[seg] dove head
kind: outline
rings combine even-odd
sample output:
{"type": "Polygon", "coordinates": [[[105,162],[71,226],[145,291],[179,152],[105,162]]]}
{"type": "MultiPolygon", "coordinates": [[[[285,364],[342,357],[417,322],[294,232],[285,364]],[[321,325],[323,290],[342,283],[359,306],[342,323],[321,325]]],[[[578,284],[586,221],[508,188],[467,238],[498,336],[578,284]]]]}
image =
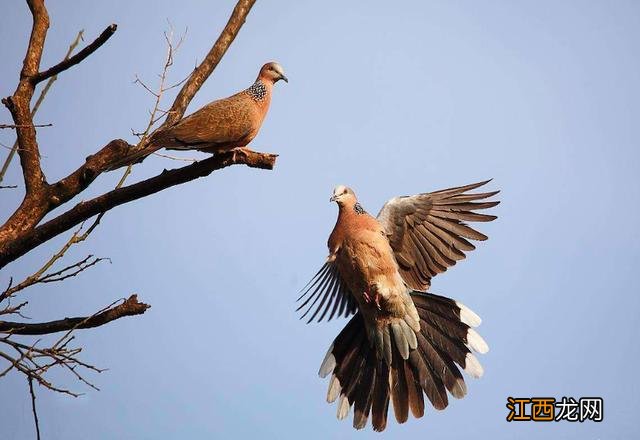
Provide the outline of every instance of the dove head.
{"type": "Polygon", "coordinates": [[[355,194],[353,190],[343,185],[339,185],[334,188],[332,197],[330,199],[331,202],[336,202],[339,207],[349,206],[353,206],[357,203],[357,199],[355,194]]]}
{"type": "Polygon", "coordinates": [[[288,79],[285,75],[282,67],[279,63],[275,62],[269,62],[262,66],[257,79],[273,84],[280,80],[283,80],[288,83],[288,79]]]}

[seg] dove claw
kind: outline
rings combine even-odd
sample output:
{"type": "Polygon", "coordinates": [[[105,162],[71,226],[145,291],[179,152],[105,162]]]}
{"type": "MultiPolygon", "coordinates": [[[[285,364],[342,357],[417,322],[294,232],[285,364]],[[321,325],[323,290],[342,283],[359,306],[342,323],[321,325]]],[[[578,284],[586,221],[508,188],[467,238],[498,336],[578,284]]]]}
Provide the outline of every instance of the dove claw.
{"type": "Polygon", "coordinates": [[[372,301],[375,303],[376,307],[379,311],[383,311],[382,310],[380,303],[380,297],[379,293],[376,292],[372,299],[371,297],[367,291],[363,291],[363,297],[366,303],[371,303],[372,301]]]}

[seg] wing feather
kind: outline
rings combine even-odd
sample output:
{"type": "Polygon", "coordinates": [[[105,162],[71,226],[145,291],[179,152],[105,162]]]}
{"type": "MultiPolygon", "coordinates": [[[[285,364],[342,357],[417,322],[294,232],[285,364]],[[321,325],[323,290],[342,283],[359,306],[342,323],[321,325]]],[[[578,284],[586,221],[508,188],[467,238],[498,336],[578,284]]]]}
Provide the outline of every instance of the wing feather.
{"type": "Polygon", "coordinates": [[[432,278],[439,273],[443,272],[460,260],[465,259],[465,252],[476,249],[469,240],[483,241],[489,238],[464,222],[487,222],[497,219],[495,215],[481,214],[473,211],[491,208],[499,204],[499,201],[485,200],[498,194],[499,190],[477,193],[468,192],[487,184],[488,180],[473,184],[410,196],[398,197],[389,200],[383,207],[377,217],[385,231],[404,280],[412,289],[426,291],[429,287],[432,278]]]}
{"type": "Polygon", "coordinates": [[[183,148],[177,145],[168,145],[168,148],[181,149],[200,144],[224,145],[239,141],[248,135],[256,128],[254,118],[247,104],[247,98],[242,92],[231,97],[211,102],[167,130],[164,138],[173,139],[179,144],[184,144],[183,148]]]}
{"type": "Polygon", "coordinates": [[[331,309],[327,321],[331,320],[335,315],[347,317],[357,312],[357,304],[349,289],[341,278],[334,262],[326,262],[303,289],[301,294],[297,301],[305,301],[295,310],[298,311],[305,309],[300,319],[304,319],[307,315],[311,314],[306,323],[312,322],[319,315],[316,322],[321,322],[327,315],[331,309]]]}

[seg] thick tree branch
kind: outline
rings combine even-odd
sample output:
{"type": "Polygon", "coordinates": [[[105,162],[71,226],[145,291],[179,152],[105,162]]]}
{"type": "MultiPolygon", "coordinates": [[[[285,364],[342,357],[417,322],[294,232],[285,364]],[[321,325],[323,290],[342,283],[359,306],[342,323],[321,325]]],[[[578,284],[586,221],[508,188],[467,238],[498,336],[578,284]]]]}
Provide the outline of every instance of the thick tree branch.
{"type": "Polygon", "coordinates": [[[0,229],[0,242],[17,239],[21,234],[35,226],[47,213],[58,205],[54,202],[59,196],[51,191],[40,164],[40,156],[30,104],[37,83],[49,78],[53,79],[57,74],[82,61],[108,40],[116,30],[116,25],[109,26],[96,40],[74,56],[65,58],[62,62],[42,73],[38,72],[47,29],[49,25],[49,19],[43,0],[27,0],[33,15],[33,29],[19,84],[13,96],[3,99],[3,102],[11,112],[17,129],[17,148],[25,182],[26,194],[21,205],[0,229]]]}
{"type": "Polygon", "coordinates": [[[233,165],[244,165],[254,168],[270,169],[274,167],[277,155],[246,150],[232,150],[227,152],[220,153],[201,161],[184,167],[163,172],[156,176],[131,185],[116,189],[90,200],[78,204],[70,210],[43,224],[30,231],[18,240],[9,243],[0,247],[0,268],[11,262],[43,243],[96,215],[128,202],[142,198],[173,186],[185,183],[210,174],[214,171],[233,165]]]}
{"type": "Polygon", "coordinates": [[[59,320],[41,323],[23,323],[0,321],[0,332],[16,335],[41,335],[77,329],[82,329],[98,327],[123,317],[143,314],[150,306],[144,303],[139,302],[136,295],[132,295],[124,302],[95,315],[87,317],[82,317],[66,318],[59,320]]]}
{"type": "Polygon", "coordinates": [[[17,131],[18,143],[18,151],[25,181],[26,194],[25,198],[37,198],[46,187],[46,181],[40,165],[40,156],[30,108],[30,102],[34,92],[34,84],[30,81],[38,72],[42,55],[47,32],[49,25],[49,17],[43,0],[27,0],[32,16],[33,21],[31,34],[18,85],[13,96],[1,100],[10,111],[15,125],[19,127],[17,131]]]}
{"type": "Polygon", "coordinates": [[[4,253],[3,249],[12,242],[21,240],[22,235],[33,229],[47,213],[69,200],[89,186],[101,172],[107,169],[112,161],[126,153],[129,148],[129,144],[123,140],[117,139],[112,141],[95,154],[87,158],[84,164],[71,174],[52,185],[48,185],[45,192],[38,198],[25,198],[20,206],[5,223],[0,229],[0,256],[4,253]]]}
{"type": "Polygon", "coordinates": [[[117,24],[111,24],[91,43],[74,55],[68,58],[63,59],[61,62],[45,71],[37,73],[32,79],[34,85],[49,78],[58,74],[63,71],[68,69],[73,66],[78,64],[89,56],[105,43],[117,31],[117,24]]]}
{"type": "MultiPolygon", "coordinates": [[[[35,116],[40,106],[53,84],[57,79],[57,75],[50,78],[42,89],[38,98],[31,111],[32,118],[35,116]]],[[[7,171],[18,148],[18,140],[16,139],[9,154],[7,156],[0,170],[0,181],[1,183],[7,171]]],[[[80,30],[75,39],[70,45],[64,59],[68,59],[79,43],[83,36],[83,30],[80,30]]]]}
{"type": "Polygon", "coordinates": [[[30,105],[34,90],[34,86],[30,80],[38,73],[45,40],[49,24],[49,17],[43,0],[27,0],[33,19],[32,30],[18,85],[13,95],[2,100],[11,113],[16,129],[19,156],[25,185],[25,196],[22,203],[6,223],[0,229],[0,242],[16,238],[39,222],[47,212],[47,207],[40,202],[46,195],[48,187],[40,162],[40,155],[30,105]]]}
{"type": "Polygon", "coordinates": [[[87,188],[98,176],[109,168],[112,162],[116,160],[123,155],[130,149],[130,145],[125,141],[121,139],[115,139],[110,142],[95,154],[87,157],[84,164],[67,176],[54,184],[51,185],[50,209],[53,209],[69,200],[87,188]]]}
{"type": "Polygon", "coordinates": [[[38,73],[39,68],[49,24],[49,18],[48,13],[44,4],[44,0],[26,0],[32,14],[33,20],[32,30],[28,47],[25,58],[23,62],[23,66],[21,74],[21,78],[32,77],[38,73]]]}

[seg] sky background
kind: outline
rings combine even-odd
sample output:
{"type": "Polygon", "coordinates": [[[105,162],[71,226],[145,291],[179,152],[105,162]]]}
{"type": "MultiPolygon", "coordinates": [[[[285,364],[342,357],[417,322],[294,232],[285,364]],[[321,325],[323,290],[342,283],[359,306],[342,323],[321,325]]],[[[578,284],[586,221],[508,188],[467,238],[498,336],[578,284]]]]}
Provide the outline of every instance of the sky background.
{"type": "MultiPolygon", "coordinates": [[[[67,254],[68,264],[91,254],[112,259],[62,284],[31,288],[22,295],[31,302],[26,314],[39,321],[89,314],[132,292],[153,306],[146,314],[77,333],[83,359],[110,371],[89,377],[102,389],[99,393],[61,375],[51,377],[86,394],[76,400],[36,387],[43,438],[85,439],[272,438],[383,438],[370,429],[355,433],[350,420],[336,421],[335,406],[325,403],[327,382],[315,375],[327,348],[347,320],[304,326],[294,313],[296,293],[323,263],[338,209],[327,201],[336,183],[352,186],[366,209],[375,214],[389,197],[430,191],[493,178],[487,189],[502,189],[497,221],[479,226],[491,238],[455,267],[435,279],[431,291],[463,301],[484,319],[479,329],[492,351],[479,357],[486,374],[479,380],[468,378],[469,395],[439,412],[429,407],[424,417],[399,426],[391,416],[384,438],[617,439],[638,437],[637,413],[640,408],[638,325],[639,214],[640,2],[622,1],[427,1],[423,2],[259,1],[223,61],[192,102],[189,111],[250,86],[264,61],[279,60],[291,82],[276,85],[270,113],[252,148],[281,154],[274,172],[234,167],[110,211],[90,239],[67,254]],[[506,423],[506,397],[602,396],[606,405],[603,423],[506,423]]],[[[43,166],[50,182],[68,173],[112,138],[132,140],[131,129],[143,129],[153,98],[133,82],[136,74],[153,85],[162,66],[167,18],[178,31],[189,28],[170,75],[173,81],[182,79],[203,57],[227,21],[233,1],[82,2],[61,0],[49,3],[51,25],[42,63],[43,69],[59,61],[80,28],[89,42],[111,23],[118,23],[117,35],[89,59],[58,77],[35,121],[55,125],[38,130],[43,166]]],[[[23,1],[9,1],[0,16],[0,96],[13,93],[30,30],[30,15],[23,1]]],[[[22,375],[12,374],[0,381],[0,438],[33,439],[34,431],[27,385],[22,375]]],[[[0,284],[31,274],[69,237],[65,234],[2,270],[0,284]]],[[[18,184],[21,188],[0,193],[0,216],[5,220],[21,200],[23,184],[16,161],[2,184],[18,184]]],[[[135,169],[130,182],[182,164],[154,156],[135,169]]],[[[85,199],[114,187],[120,172],[102,175],[81,198],[85,199]]],[[[13,132],[0,129],[1,144],[12,145],[13,132]]],[[[3,109],[0,123],[10,123],[10,114],[3,109]]]]}

